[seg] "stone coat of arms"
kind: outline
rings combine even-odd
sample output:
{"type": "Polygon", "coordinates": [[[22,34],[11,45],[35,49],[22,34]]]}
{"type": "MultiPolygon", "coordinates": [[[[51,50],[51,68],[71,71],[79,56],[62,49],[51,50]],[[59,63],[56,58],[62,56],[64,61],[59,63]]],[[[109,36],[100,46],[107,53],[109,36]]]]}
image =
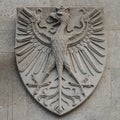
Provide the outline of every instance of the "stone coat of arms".
{"type": "Polygon", "coordinates": [[[75,108],[88,98],[93,91],[97,85],[102,75],[105,63],[105,42],[104,33],[103,14],[103,10],[100,8],[89,8],[83,7],[73,8],[75,7],[68,8],[62,7],[58,8],[52,7],[45,7],[41,8],[31,7],[26,8],[18,8],[17,13],[16,38],[15,48],[16,60],[19,72],[23,82],[30,93],[40,104],[52,112],[58,115],[63,115],[75,108]]]}

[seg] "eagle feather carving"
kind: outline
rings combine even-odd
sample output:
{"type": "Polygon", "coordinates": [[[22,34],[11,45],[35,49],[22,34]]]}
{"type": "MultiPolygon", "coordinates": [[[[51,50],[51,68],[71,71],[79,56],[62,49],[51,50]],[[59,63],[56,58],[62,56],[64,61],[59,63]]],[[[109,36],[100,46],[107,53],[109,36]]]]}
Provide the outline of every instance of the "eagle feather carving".
{"type": "Polygon", "coordinates": [[[48,11],[42,8],[36,8],[38,9],[30,8],[23,8],[19,9],[18,14],[16,34],[16,46],[15,48],[18,68],[22,77],[25,79],[24,82],[28,89],[39,102],[50,110],[59,115],[61,115],[69,111],[74,108],[85,100],[89,93],[86,92],[86,89],[94,89],[94,82],[89,82],[89,76],[91,80],[97,73],[98,75],[102,73],[104,63],[105,53],[103,23],[102,13],[102,9],[98,9],[94,8],[89,10],[85,8],[77,8],[75,15],[70,8],[59,7],[61,8],[54,8],[48,11]]]}

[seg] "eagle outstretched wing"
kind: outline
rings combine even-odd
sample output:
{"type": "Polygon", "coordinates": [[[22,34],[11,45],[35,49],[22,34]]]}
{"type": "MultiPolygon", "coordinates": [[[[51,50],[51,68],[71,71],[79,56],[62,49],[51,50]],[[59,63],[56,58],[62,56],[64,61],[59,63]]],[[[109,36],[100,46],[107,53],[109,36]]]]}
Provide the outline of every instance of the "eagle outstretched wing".
{"type": "Polygon", "coordinates": [[[43,30],[46,29],[46,26],[43,25],[41,17],[42,17],[41,10],[39,9],[36,10],[38,11],[33,10],[33,11],[28,8],[22,8],[24,9],[19,9],[18,12],[17,26],[16,33],[16,45],[15,49],[17,58],[18,68],[20,72],[24,72],[26,76],[27,75],[34,69],[34,73],[37,74],[41,69],[41,68],[45,69],[45,66],[48,59],[51,51],[50,44],[50,37],[46,35],[42,29],[40,31],[39,26],[41,23],[43,30]]]}
{"type": "Polygon", "coordinates": [[[83,18],[84,25],[84,29],[83,31],[79,33],[79,32],[73,35],[70,36],[68,40],[69,57],[71,61],[71,63],[73,67],[76,72],[79,70],[82,74],[89,74],[94,76],[95,72],[100,73],[102,72],[101,68],[104,63],[105,52],[105,48],[104,44],[105,40],[104,37],[104,33],[103,28],[104,30],[103,22],[102,13],[103,15],[102,9],[93,9],[90,11],[86,12],[84,17],[83,18]]]}

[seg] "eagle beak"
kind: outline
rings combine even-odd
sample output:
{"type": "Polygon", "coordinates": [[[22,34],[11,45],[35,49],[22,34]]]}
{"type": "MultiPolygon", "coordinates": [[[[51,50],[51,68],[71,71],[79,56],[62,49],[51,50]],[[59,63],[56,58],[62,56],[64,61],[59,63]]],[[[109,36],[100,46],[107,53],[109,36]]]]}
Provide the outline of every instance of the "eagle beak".
{"type": "Polygon", "coordinates": [[[47,19],[48,24],[49,23],[52,23],[57,20],[58,20],[57,14],[54,12],[50,13],[50,14],[47,19]]]}
{"type": "Polygon", "coordinates": [[[53,19],[57,19],[57,14],[54,12],[49,15],[49,16],[53,18],[53,19]]]}

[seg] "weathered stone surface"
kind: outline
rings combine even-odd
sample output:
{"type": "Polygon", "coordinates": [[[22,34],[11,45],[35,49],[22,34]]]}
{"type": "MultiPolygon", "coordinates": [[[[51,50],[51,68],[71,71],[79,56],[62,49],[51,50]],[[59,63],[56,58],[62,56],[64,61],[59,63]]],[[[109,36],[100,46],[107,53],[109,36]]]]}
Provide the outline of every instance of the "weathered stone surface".
{"type": "Polygon", "coordinates": [[[109,37],[111,44],[111,51],[110,49],[111,53],[111,68],[120,68],[120,31],[118,30],[114,30],[116,31],[110,31],[109,33],[109,37]]]}
{"type": "Polygon", "coordinates": [[[110,110],[110,112],[109,117],[110,115],[109,120],[119,120],[120,118],[120,111],[119,113],[120,109],[118,106],[118,108],[114,107],[110,110]]]}
{"type": "Polygon", "coordinates": [[[5,46],[0,48],[0,62],[0,120],[43,120],[41,119],[48,120],[100,120],[120,120],[120,113],[119,90],[119,86],[120,62],[119,56],[120,52],[119,49],[120,41],[119,43],[120,33],[120,17],[119,13],[120,5],[120,1],[118,0],[62,0],[57,1],[55,0],[37,0],[37,2],[34,0],[0,0],[0,30],[2,30],[0,36],[0,46],[5,46]],[[17,71],[15,63],[15,58],[14,54],[8,52],[14,52],[14,37],[10,39],[6,38],[9,29],[11,33],[10,36],[16,34],[14,33],[15,27],[15,22],[14,24],[16,13],[16,7],[33,6],[53,6],[66,5],[77,6],[81,5],[88,6],[103,6],[104,8],[107,32],[109,33],[107,36],[107,40],[109,44],[108,47],[108,53],[107,67],[101,80],[99,85],[94,93],[87,101],[74,111],[73,111],[68,115],[62,117],[58,117],[54,115],[47,111],[36,103],[28,93],[27,94],[23,85],[20,81],[20,77],[16,71],[17,71]],[[6,42],[10,40],[12,42],[6,42]],[[12,87],[10,87],[13,86],[13,90],[12,87]]]}
{"type": "Polygon", "coordinates": [[[18,73],[15,71],[17,71],[15,62],[15,58],[13,53],[0,53],[0,69],[1,67],[0,74],[0,106],[0,119],[7,120],[7,119],[12,120],[12,119],[17,120],[26,119],[26,108],[27,104],[26,99],[26,90],[24,88],[22,83],[20,82],[18,73]]]}
{"type": "Polygon", "coordinates": [[[7,30],[9,31],[6,30],[4,31],[0,31],[0,53],[10,52],[14,52],[14,47],[15,41],[14,43],[15,37],[15,31],[11,31],[7,30]]]}
{"type": "Polygon", "coordinates": [[[120,68],[114,68],[112,69],[111,70],[111,79],[112,93],[112,106],[116,108],[116,107],[119,108],[120,106],[120,93],[119,95],[120,91],[120,68]]]}

